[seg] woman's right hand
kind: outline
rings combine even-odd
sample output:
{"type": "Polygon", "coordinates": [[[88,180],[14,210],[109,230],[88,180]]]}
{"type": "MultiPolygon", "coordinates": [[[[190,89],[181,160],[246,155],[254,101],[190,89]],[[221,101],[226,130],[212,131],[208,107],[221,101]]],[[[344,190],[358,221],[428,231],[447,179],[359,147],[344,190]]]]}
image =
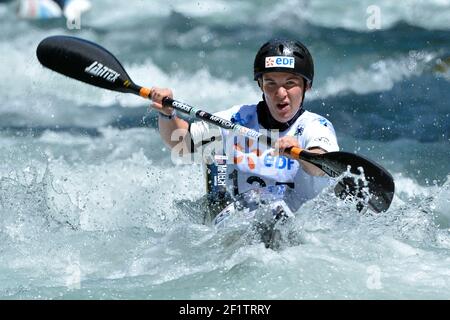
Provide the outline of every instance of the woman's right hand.
{"type": "Polygon", "coordinates": [[[162,113],[167,115],[171,115],[173,111],[173,108],[169,107],[163,107],[162,102],[163,97],[168,97],[173,98],[173,94],[172,90],[168,88],[164,88],[152,87],[151,90],[151,94],[150,96],[153,102],[150,106],[151,107],[162,113]]]}

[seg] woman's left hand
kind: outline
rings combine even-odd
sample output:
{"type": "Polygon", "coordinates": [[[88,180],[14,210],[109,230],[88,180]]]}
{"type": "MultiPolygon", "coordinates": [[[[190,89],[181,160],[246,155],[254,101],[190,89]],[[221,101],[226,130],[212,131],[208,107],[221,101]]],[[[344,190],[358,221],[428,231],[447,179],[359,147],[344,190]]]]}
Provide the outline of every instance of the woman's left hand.
{"type": "Polygon", "coordinates": [[[289,152],[287,152],[287,149],[294,147],[300,148],[299,142],[298,141],[296,137],[290,136],[286,136],[277,140],[274,146],[275,151],[274,149],[273,155],[283,155],[289,157],[291,157],[289,152]]]}

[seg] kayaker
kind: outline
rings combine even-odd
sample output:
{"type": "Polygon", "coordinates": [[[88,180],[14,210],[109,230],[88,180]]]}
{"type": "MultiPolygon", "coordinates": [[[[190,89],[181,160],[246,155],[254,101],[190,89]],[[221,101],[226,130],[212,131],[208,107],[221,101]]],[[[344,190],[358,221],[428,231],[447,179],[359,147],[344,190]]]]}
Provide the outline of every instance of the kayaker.
{"type": "MultiPolygon", "coordinates": [[[[324,176],[324,172],[310,163],[291,159],[286,151],[290,147],[299,147],[314,153],[323,153],[339,150],[334,128],[330,121],[320,115],[307,111],[303,106],[305,95],[312,87],[314,75],[314,66],[312,57],[307,47],[298,41],[286,39],[273,39],[261,46],[254,60],[254,78],[263,93],[262,100],[255,104],[239,105],[217,113],[220,117],[258,131],[265,130],[267,135],[279,137],[273,148],[268,148],[263,145],[258,145],[249,139],[215,127],[203,121],[190,123],[178,117],[174,109],[162,107],[162,100],[165,96],[174,97],[171,89],[153,87],[151,97],[153,101],[152,107],[160,113],[158,122],[160,134],[166,145],[175,150],[181,146],[185,153],[203,152],[210,142],[215,144],[213,153],[221,157],[221,165],[226,161],[226,172],[223,176],[227,194],[233,197],[253,189],[262,189],[269,193],[281,196],[293,211],[297,210],[304,202],[316,196],[330,182],[329,178],[324,176]]],[[[215,193],[213,197],[223,197],[224,188],[216,188],[208,191],[215,193]]]]}

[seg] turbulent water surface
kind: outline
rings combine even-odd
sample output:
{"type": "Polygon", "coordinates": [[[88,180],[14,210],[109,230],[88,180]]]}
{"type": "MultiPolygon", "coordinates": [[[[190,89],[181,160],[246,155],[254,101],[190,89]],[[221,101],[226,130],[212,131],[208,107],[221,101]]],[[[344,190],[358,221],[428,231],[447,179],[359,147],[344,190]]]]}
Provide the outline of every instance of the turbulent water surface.
{"type": "Polygon", "coordinates": [[[346,5],[330,0],[236,1],[127,1],[97,0],[81,20],[81,29],[69,30],[64,20],[29,21],[16,18],[14,3],[0,3],[0,72],[2,76],[0,111],[0,298],[5,299],[327,299],[450,299],[450,1],[346,1],[346,5]],[[330,189],[301,207],[289,228],[279,250],[266,249],[252,229],[240,224],[220,232],[203,223],[198,199],[205,193],[202,166],[174,164],[157,131],[155,111],[147,111],[147,102],[135,96],[102,90],[63,77],[40,66],[34,53],[38,43],[45,37],[60,34],[79,36],[101,44],[119,57],[134,81],[140,85],[172,87],[176,98],[212,112],[237,104],[258,102],[260,91],[252,79],[253,56],[262,43],[273,36],[295,37],[311,48],[316,64],[315,84],[304,105],[309,110],[327,116],[335,126],[341,149],[365,155],[387,168],[396,180],[396,193],[391,207],[387,213],[360,215],[352,205],[337,201],[330,189]],[[381,28],[372,30],[367,27],[371,4],[380,8],[381,28]]]}

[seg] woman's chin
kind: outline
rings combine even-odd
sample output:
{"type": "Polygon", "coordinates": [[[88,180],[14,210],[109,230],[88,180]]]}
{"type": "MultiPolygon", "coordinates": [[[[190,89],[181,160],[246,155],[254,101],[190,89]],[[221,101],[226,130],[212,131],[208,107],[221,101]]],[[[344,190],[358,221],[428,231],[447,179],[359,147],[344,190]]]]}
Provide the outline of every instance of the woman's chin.
{"type": "Polygon", "coordinates": [[[291,119],[292,119],[293,115],[291,112],[278,112],[277,117],[275,119],[280,122],[284,123],[287,122],[291,119]]]}

